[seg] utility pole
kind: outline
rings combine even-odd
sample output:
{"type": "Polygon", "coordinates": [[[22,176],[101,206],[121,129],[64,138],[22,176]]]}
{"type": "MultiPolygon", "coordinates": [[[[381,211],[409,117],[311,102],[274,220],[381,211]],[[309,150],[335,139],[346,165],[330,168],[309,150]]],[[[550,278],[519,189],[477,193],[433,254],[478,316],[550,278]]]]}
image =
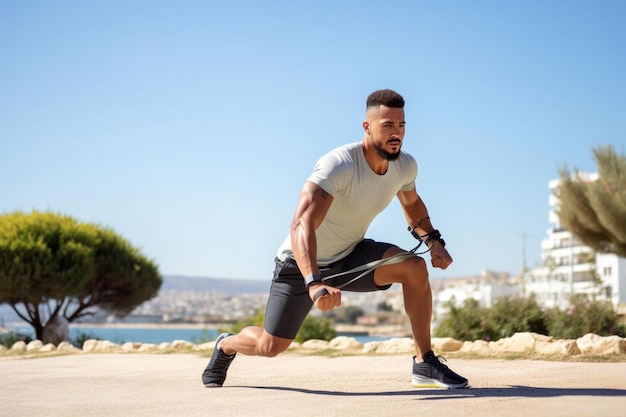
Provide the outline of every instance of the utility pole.
{"type": "Polygon", "coordinates": [[[525,276],[527,267],[526,264],[526,240],[528,236],[528,235],[522,233],[518,235],[522,238],[522,265],[521,280],[521,284],[522,298],[526,298],[525,289],[525,276]]]}

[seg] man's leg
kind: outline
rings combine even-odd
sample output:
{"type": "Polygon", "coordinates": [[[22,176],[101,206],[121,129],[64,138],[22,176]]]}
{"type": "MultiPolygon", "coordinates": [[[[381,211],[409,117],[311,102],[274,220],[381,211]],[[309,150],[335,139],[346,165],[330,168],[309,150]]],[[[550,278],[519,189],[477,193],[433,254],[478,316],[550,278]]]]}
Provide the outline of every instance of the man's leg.
{"type": "MultiPolygon", "coordinates": [[[[400,263],[381,267],[376,270],[374,276],[374,283],[378,285],[384,285],[392,283],[401,283],[403,290],[403,295],[406,313],[409,318],[415,345],[416,354],[412,366],[412,386],[418,388],[465,388],[468,383],[467,379],[457,374],[441,361],[432,351],[430,330],[432,311],[432,296],[426,264],[423,259],[416,256],[407,259],[400,263]]],[[[402,252],[397,248],[389,248],[385,253],[384,258],[402,252]]]]}
{"type": "MultiPolygon", "coordinates": [[[[380,286],[388,285],[394,283],[400,283],[402,286],[405,311],[409,319],[414,340],[417,359],[422,360],[423,354],[431,350],[431,336],[430,331],[432,312],[432,294],[426,264],[422,258],[416,256],[407,259],[397,264],[388,265],[377,268],[374,275],[374,282],[380,286]]],[[[384,253],[384,258],[403,252],[396,247],[391,247],[384,253]]]]}
{"type": "Polygon", "coordinates": [[[261,327],[252,326],[243,329],[240,333],[233,335],[228,333],[222,334],[218,337],[211,359],[202,374],[202,382],[207,388],[220,387],[225,383],[228,370],[237,353],[248,355],[273,357],[286,350],[291,345],[292,339],[279,338],[271,335],[261,327]]]}
{"type": "Polygon", "coordinates": [[[273,357],[288,349],[296,335],[302,323],[313,305],[306,288],[304,284],[304,280],[297,265],[293,259],[288,259],[284,262],[276,259],[276,265],[266,308],[264,327],[253,326],[245,328],[236,335],[230,336],[222,340],[219,347],[227,354],[241,353],[245,355],[273,357]]]}
{"type": "Polygon", "coordinates": [[[219,335],[211,359],[202,374],[202,381],[206,388],[220,387],[224,384],[230,365],[235,358],[237,353],[253,356],[260,356],[273,357],[286,350],[290,345],[293,339],[282,338],[273,336],[264,329],[256,326],[250,326],[235,335],[227,333],[219,335]]]}
{"type": "Polygon", "coordinates": [[[222,349],[228,355],[232,355],[236,353],[252,356],[258,356],[273,357],[288,349],[294,339],[289,339],[273,336],[261,327],[251,326],[244,329],[238,334],[224,338],[216,348],[222,349]]]}
{"type": "Polygon", "coordinates": [[[294,260],[277,261],[265,314],[264,327],[252,326],[245,328],[236,335],[228,334],[219,335],[212,357],[202,374],[202,381],[206,387],[221,387],[225,381],[227,371],[237,353],[247,355],[273,357],[288,349],[296,335],[302,323],[310,310],[312,303],[299,270],[294,260]]]}

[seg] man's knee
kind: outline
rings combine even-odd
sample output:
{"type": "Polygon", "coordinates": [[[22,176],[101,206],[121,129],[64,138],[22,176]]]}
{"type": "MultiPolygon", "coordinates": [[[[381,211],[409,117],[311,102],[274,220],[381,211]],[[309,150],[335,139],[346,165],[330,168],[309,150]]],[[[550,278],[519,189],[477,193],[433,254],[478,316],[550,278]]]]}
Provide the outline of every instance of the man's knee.
{"type": "Polygon", "coordinates": [[[407,278],[410,282],[427,284],[429,275],[427,266],[426,262],[422,257],[415,257],[411,258],[406,272],[407,278]]]}
{"type": "Polygon", "coordinates": [[[419,271],[423,271],[427,272],[427,266],[426,262],[423,257],[416,256],[411,258],[411,266],[419,271]]]}
{"type": "Polygon", "coordinates": [[[287,350],[291,344],[292,340],[277,337],[273,336],[266,332],[264,332],[262,339],[257,347],[258,355],[268,357],[274,357],[283,352],[287,350]]]}

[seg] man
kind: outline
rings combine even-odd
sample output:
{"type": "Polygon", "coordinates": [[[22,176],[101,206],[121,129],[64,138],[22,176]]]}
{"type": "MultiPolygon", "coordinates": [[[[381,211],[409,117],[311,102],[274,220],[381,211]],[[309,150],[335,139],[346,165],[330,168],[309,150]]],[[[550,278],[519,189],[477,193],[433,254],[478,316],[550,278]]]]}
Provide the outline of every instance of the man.
{"type": "Polygon", "coordinates": [[[450,370],[431,350],[430,323],[432,312],[432,297],[426,263],[422,258],[409,254],[400,262],[382,265],[360,277],[353,269],[370,262],[407,253],[394,245],[363,238],[370,223],[397,196],[412,233],[429,246],[432,266],[445,269],[453,262],[439,233],[432,225],[426,207],[414,189],[418,166],[413,158],[401,150],[405,129],[404,98],[396,92],[388,89],[374,92],[367,98],[363,140],[334,149],[320,159],[302,188],[289,235],[279,249],[263,327],[248,327],[235,335],[224,333],[217,338],[212,358],[201,376],[206,388],[223,386],[228,368],[237,353],[273,357],[288,349],[313,304],[321,311],[329,311],[341,304],[341,291],[368,291],[387,290],[394,282],[402,285],[405,309],[410,321],[416,352],[412,365],[412,386],[419,388],[461,388],[467,386],[467,380],[450,370]],[[335,278],[323,279],[338,274],[335,278]]]}

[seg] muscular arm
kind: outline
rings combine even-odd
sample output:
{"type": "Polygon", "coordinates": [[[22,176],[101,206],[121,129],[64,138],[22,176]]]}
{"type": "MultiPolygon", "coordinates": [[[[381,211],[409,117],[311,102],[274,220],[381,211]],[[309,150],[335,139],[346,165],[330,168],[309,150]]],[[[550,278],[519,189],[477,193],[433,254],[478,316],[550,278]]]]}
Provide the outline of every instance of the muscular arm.
{"type": "MultiPolygon", "coordinates": [[[[319,227],[329,210],[333,197],[316,184],[310,182],[306,182],[301,192],[291,227],[290,233],[293,253],[297,264],[303,276],[320,272],[317,263],[317,246],[315,230],[319,227]]],[[[309,296],[313,299],[315,294],[322,289],[326,289],[326,295],[316,298],[314,302],[317,308],[322,311],[329,311],[341,304],[341,290],[322,284],[309,287],[309,296]]]]}
{"type": "MultiPolygon", "coordinates": [[[[397,195],[402,207],[409,226],[412,228],[419,224],[415,231],[420,235],[424,235],[434,230],[434,228],[428,216],[428,212],[424,203],[414,189],[409,191],[400,191],[397,195]]],[[[448,252],[439,241],[435,241],[430,245],[431,263],[434,267],[445,269],[453,262],[452,258],[448,252]]]]}
{"type": "Polygon", "coordinates": [[[295,214],[291,224],[290,233],[293,253],[297,264],[304,277],[313,273],[319,273],[319,268],[316,261],[317,255],[317,245],[315,231],[320,225],[325,217],[333,200],[333,197],[317,185],[311,182],[306,182],[300,194],[295,214]]]}
{"type": "Polygon", "coordinates": [[[403,209],[408,225],[412,228],[419,224],[420,226],[414,230],[421,236],[430,232],[434,229],[428,217],[428,212],[424,203],[414,189],[408,191],[400,191],[397,195],[403,209]]]}

